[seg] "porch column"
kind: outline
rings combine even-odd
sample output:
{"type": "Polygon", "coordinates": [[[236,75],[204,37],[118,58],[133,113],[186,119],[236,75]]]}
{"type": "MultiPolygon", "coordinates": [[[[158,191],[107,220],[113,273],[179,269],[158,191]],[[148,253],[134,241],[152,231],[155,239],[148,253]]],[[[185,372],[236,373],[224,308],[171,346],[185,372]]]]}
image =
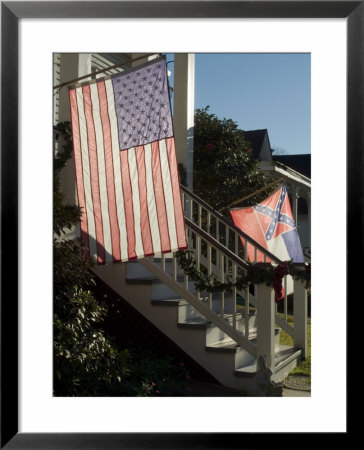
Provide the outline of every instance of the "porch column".
{"type": "MultiPolygon", "coordinates": [[[[59,68],[60,72],[59,83],[67,82],[87,74],[91,73],[91,54],[65,53],[60,53],[60,63],[59,68]]],[[[65,203],[77,204],[77,200],[74,163],[73,156],[67,162],[60,175],[61,189],[65,196],[65,203]]],[[[70,109],[68,89],[66,85],[59,90],[59,105],[58,118],[59,122],[70,121],[70,109]]],[[[71,237],[80,235],[79,226],[78,225],[71,231],[67,233],[71,237]]]]}
{"type": "Polygon", "coordinates": [[[305,282],[301,280],[294,280],[293,310],[294,312],[294,347],[302,349],[302,355],[303,359],[307,358],[308,347],[307,328],[307,291],[305,288],[305,282]]]}
{"type": "Polygon", "coordinates": [[[275,340],[274,336],[275,328],[275,309],[274,292],[273,288],[264,284],[259,284],[257,287],[256,304],[257,302],[257,359],[261,356],[267,356],[267,364],[272,370],[274,372],[275,346],[275,340]]]}
{"type": "Polygon", "coordinates": [[[194,72],[195,58],[194,54],[179,53],[174,55],[174,115],[174,132],[176,144],[177,162],[183,164],[187,174],[187,186],[191,191],[193,188],[193,146],[194,124],[194,72]]]}
{"type": "Polygon", "coordinates": [[[292,194],[293,206],[293,216],[297,229],[298,227],[298,203],[299,195],[297,191],[297,187],[294,187],[292,194]]]}
{"type": "MultiPolygon", "coordinates": [[[[60,53],[60,63],[59,68],[60,72],[59,81],[60,84],[77,78],[87,74],[91,72],[91,54],[66,53],[60,53]]],[[[65,202],[73,204],[77,203],[74,169],[74,161],[72,156],[67,162],[61,173],[60,178],[61,188],[65,196],[65,202]]],[[[59,103],[58,118],[59,122],[70,121],[70,110],[68,88],[65,86],[59,89],[59,103]]]]}

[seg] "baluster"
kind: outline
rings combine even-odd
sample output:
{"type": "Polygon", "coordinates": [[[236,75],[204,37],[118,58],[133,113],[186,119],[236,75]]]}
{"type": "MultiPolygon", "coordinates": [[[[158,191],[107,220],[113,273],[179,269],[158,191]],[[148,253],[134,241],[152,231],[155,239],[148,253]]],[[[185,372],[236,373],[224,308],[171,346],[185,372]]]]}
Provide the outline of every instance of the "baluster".
{"type": "MultiPolygon", "coordinates": [[[[208,276],[210,276],[212,272],[212,252],[212,248],[210,243],[207,243],[207,262],[208,276]]],[[[208,292],[208,299],[209,309],[212,310],[212,293],[210,292],[208,292]]]]}
{"type": "Polygon", "coordinates": [[[225,226],[226,229],[225,234],[225,245],[228,249],[229,247],[229,228],[226,224],[225,226]]]}
{"type": "Polygon", "coordinates": [[[248,243],[246,238],[244,238],[244,260],[247,261],[248,259],[247,254],[248,256],[248,243]]]}
{"type": "Polygon", "coordinates": [[[249,300],[249,294],[250,296],[249,289],[249,283],[245,289],[245,312],[244,316],[245,334],[246,338],[249,338],[249,307],[250,309],[249,300]]]}
{"type": "Polygon", "coordinates": [[[284,311],[284,320],[286,324],[288,320],[288,314],[287,316],[288,311],[287,310],[288,306],[287,295],[287,276],[284,276],[284,311]]]}
{"type": "MultiPolygon", "coordinates": [[[[225,278],[224,263],[224,254],[222,253],[220,253],[220,278],[222,283],[224,283],[225,278]]],[[[223,318],[224,318],[224,307],[225,293],[223,290],[221,293],[220,313],[220,317],[223,318]]]]}
{"type": "Polygon", "coordinates": [[[254,262],[257,262],[257,258],[258,260],[257,255],[257,247],[254,247],[254,262]]]}
{"type": "Polygon", "coordinates": [[[198,225],[201,229],[202,221],[202,208],[200,204],[198,204],[198,225]]]}
{"type": "Polygon", "coordinates": [[[162,253],[161,256],[161,267],[164,272],[166,271],[165,260],[165,254],[162,253]]]}
{"type": "Polygon", "coordinates": [[[177,279],[177,259],[175,255],[177,254],[173,253],[172,264],[172,275],[174,280],[176,281],[177,279]]]}
{"type": "Polygon", "coordinates": [[[188,275],[184,272],[184,286],[187,291],[188,291],[188,277],[189,279],[188,275]]]}
{"type": "MultiPolygon", "coordinates": [[[[236,329],[236,305],[237,289],[235,285],[233,288],[232,294],[233,308],[233,328],[236,329]]],[[[232,262],[232,280],[234,284],[236,283],[237,275],[237,267],[236,263],[232,262]]]]}
{"type": "MultiPolygon", "coordinates": [[[[196,234],[196,265],[198,270],[200,270],[201,243],[201,238],[199,234],[196,234]]],[[[202,206],[198,205],[198,224],[200,228],[201,226],[201,207],[202,206]]],[[[196,291],[196,296],[199,300],[200,297],[200,293],[197,289],[196,291]]]]}
{"type": "Polygon", "coordinates": [[[207,215],[207,232],[210,236],[211,234],[211,229],[210,231],[211,225],[211,214],[208,210],[207,215]]]}
{"type": "Polygon", "coordinates": [[[308,308],[307,299],[307,291],[305,288],[305,283],[301,280],[294,280],[293,306],[294,320],[294,346],[302,349],[303,353],[302,354],[303,359],[306,359],[308,354],[308,346],[307,323],[307,312],[308,308]]]}
{"type": "MultiPolygon", "coordinates": [[[[188,227],[187,226],[188,236],[189,249],[192,249],[192,230],[188,227]]],[[[183,283],[186,290],[188,290],[188,275],[183,270],[183,283]]]]}
{"type": "Polygon", "coordinates": [[[239,239],[238,235],[235,231],[234,237],[235,235],[235,254],[238,255],[238,251],[239,239]]]}

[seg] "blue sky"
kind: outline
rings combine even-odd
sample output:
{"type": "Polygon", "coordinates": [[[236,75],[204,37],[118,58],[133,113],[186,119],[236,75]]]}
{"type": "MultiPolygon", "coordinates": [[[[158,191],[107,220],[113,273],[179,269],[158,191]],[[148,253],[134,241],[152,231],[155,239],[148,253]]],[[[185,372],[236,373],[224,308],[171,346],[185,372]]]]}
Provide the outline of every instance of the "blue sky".
{"type": "Polygon", "coordinates": [[[268,129],[271,147],[277,150],[276,154],[293,154],[310,153],[310,111],[311,107],[310,92],[311,88],[310,79],[310,54],[275,54],[195,54],[195,107],[200,109],[210,104],[210,112],[221,118],[226,118],[234,120],[242,130],[268,129]]]}

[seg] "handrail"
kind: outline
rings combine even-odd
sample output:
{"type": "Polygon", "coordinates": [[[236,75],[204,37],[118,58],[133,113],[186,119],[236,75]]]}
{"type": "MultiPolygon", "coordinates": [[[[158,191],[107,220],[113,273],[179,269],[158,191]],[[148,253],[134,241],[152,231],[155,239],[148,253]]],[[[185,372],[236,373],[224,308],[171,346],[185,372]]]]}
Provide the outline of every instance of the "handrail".
{"type": "Polygon", "coordinates": [[[239,235],[248,241],[248,242],[273,261],[279,264],[283,262],[279,258],[271,253],[253,239],[248,235],[241,230],[232,222],[231,222],[224,216],[218,212],[195,194],[187,189],[186,187],[181,184],[180,186],[182,191],[188,195],[194,200],[202,205],[202,207],[211,213],[227,226],[228,226],[239,235]]]}
{"type": "Polygon", "coordinates": [[[234,262],[242,267],[242,268],[247,269],[249,268],[249,264],[248,264],[241,258],[219,242],[210,235],[187,218],[185,216],[185,222],[187,226],[197,233],[204,239],[207,241],[214,247],[223,253],[230,259],[234,262]]]}

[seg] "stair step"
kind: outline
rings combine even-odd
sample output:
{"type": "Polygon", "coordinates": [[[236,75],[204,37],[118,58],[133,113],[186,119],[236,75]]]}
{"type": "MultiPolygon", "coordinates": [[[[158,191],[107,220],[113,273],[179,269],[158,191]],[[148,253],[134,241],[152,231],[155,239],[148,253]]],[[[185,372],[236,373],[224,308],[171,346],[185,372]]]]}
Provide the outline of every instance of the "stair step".
{"type": "Polygon", "coordinates": [[[152,299],[151,302],[153,305],[166,306],[183,306],[188,305],[188,302],[180,298],[172,298],[170,299],[152,299]]]}
{"type": "Polygon", "coordinates": [[[234,340],[230,339],[228,340],[224,340],[217,342],[216,343],[207,345],[206,348],[207,351],[230,352],[235,353],[240,347],[234,340]]]}
{"type": "Polygon", "coordinates": [[[257,370],[257,364],[256,360],[253,360],[253,361],[244,366],[239,368],[235,370],[235,375],[243,377],[249,376],[253,376],[256,374],[257,370]]]}
{"type": "MultiPolygon", "coordinates": [[[[181,324],[186,325],[191,324],[192,326],[197,323],[202,323],[206,325],[212,324],[212,322],[206,319],[202,316],[196,316],[198,317],[188,318],[188,319],[184,321],[180,321],[179,324],[181,324]]],[[[228,322],[232,322],[233,318],[233,314],[225,314],[224,316],[224,320],[228,322]]],[[[237,321],[242,319],[242,315],[241,314],[237,314],[236,319],[237,317],[237,321]]]]}
{"type": "MultiPolygon", "coordinates": [[[[152,281],[159,280],[158,277],[151,272],[145,267],[137,261],[129,261],[127,264],[126,275],[126,279],[128,283],[143,283],[152,281]]],[[[168,274],[172,275],[172,258],[165,258],[165,267],[168,274]]],[[[182,269],[177,265],[177,274],[180,276],[184,275],[182,269]]],[[[155,258],[154,261],[157,265],[160,265],[160,258],[155,258]]]]}
{"type": "Polygon", "coordinates": [[[292,347],[281,345],[278,351],[276,352],[275,357],[275,367],[276,371],[281,370],[284,366],[288,364],[295,359],[300,357],[302,353],[301,349],[299,349],[292,347]]]}
{"type": "MultiPolygon", "coordinates": [[[[239,347],[238,345],[234,340],[230,339],[225,339],[209,344],[206,346],[206,350],[211,351],[235,351],[240,348],[239,347]]],[[[257,329],[255,326],[254,328],[250,328],[249,333],[249,340],[253,341],[256,340],[257,336],[257,329]]],[[[281,332],[281,328],[275,328],[275,335],[277,335],[281,332]]],[[[284,352],[285,351],[283,351],[282,356],[284,352]]]]}
{"type": "Polygon", "coordinates": [[[189,319],[188,321],[179,321],[177,324],[178,327],[195,328],[207,328],[205,327],[211,324],[211,322],[206,319],[198,317],[197,317],[193,319],[189,319]]]}
{"type": "MultiPolygon", "coordinates": [[[[275,355],[275,372],[279,371],[288,364],[292,361],[297,358],[301,355],[301,350],[299,349],[283,345],[280,345],[277,349],[275,355]]],[[[257,370],[257,361],[255,360],[250,363],[235,370],[235,374],[238,376],[250,376],[255,374],[257,370]]]]}

